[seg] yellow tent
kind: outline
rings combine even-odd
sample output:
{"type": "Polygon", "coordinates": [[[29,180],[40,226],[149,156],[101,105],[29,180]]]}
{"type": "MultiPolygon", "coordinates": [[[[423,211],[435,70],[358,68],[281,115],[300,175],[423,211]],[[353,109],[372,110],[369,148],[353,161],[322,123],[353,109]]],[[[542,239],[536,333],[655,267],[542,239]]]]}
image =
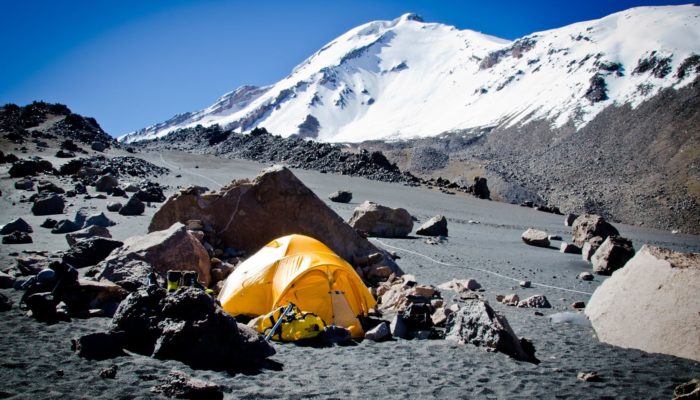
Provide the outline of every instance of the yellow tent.
{"type": "Polygon", "coordinates": [[[375,306],[376,302],[365,285],[352,267],[321,242],[308,236],[298,235],[289,235],[272,241],[240,265],[227,279],[219,295],[219,300],[224,310],[233,315],[242,315],[253,317],[266,314],[278,307],[291,303],[297,305],[300,310],[317,314],[328,325],[333,324],[349,329],[353,337],[360,337],[364,333],[357,316],[366,315],[369,309],[375,306]]]}

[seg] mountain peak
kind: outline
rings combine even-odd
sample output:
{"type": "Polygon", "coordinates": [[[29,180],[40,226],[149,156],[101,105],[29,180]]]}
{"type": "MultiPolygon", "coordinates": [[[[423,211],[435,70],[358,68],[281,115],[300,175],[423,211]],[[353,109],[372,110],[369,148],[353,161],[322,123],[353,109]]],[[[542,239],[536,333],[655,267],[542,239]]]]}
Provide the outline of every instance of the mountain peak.
{"type": "Polygon", "coordinates": [[[404,22],[408,21],[425,22],[423,18],[419,15],[415,13],[404,13],[399,19],[399,21],[404,22]]]}
{"type": "Polygon", "coordinates": [[[225,128],[247,132],[258,126],[284,136],[297,134],[313,120],[313,139],[334,142],[352,142],[436,136],[448,132],[497,126],[514,126],[534,121],[545,121],[555,128],[570,124],[580,130],[608,106],[629,105],[634,108],[669,87],[678,89],[694,81],[700,74],[700,8],[692,5],[631,9],[599,19],[532,34],[510,41],[437,23],[423,24],[416,14],[408,13],[391,21],[374,21],[355,28],[332,41],[295,68],[289,76],[272,85],[261,88],[243,87],[223,97],[209,108],[144,129],[121,139],[128,141],[156,138],[180,128],[218,124],[225,128]]]}

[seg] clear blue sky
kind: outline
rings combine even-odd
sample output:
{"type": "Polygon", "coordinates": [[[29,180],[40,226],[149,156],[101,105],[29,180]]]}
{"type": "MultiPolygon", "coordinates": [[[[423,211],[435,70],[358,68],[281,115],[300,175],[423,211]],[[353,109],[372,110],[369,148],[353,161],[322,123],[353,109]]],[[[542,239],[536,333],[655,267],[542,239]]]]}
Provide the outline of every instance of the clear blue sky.
{"type": "Polygon", "coordinates": [[[75,112],[95,118],[109,134],[118,135],[162,121],[177,113],[198,110],[212,104],[219,96],[244,84],[264,85],[273,83],[287,75],[295,66],[331,40],[357,25],[375,20],[391,20],[406,12],[416,12],[429,22],[439,22],[508,39],[514,39],[533,32],[559,27],[575,22],[598,18],[620,10],[642,5],[684,4],[689,2],[612,0],[565,1],[478,1],[305,0],[243,1],[204,0],[196,1],[174,0],[46,0],[0,0],[0,33],[3,40],[0,61],[0,104],[11,102],[23,105],[35,100],[65,103],[75,112]]]}

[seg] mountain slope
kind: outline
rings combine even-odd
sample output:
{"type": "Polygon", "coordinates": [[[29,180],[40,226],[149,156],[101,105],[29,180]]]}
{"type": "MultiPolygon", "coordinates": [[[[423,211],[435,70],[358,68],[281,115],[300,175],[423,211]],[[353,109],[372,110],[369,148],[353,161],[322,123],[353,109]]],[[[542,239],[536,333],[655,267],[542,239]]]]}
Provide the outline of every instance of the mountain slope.
{"type": "Polygon", "coordinates": [[[244,86],[221,97],[214,105],[198,112],[178,115],[169,120],[121,137],[126,142],[160,137],[179,128],[216,124],[245,133],[260,125],[285,137],[293,134],[334,142],[355,142],[374,139],[402,139],[431,136],[478,127],[508,127],[543,119],[556,129],[570,123],[579,130],[609,105],[629,104],[633,108],[668,87],[681,88],[693,81],[700,71],[700,6],[680,6],[635,8],[592,21],[578,23],[557,29],[530,34],[513,42],[436,23],[426,23],[411,13],[394,20],[372,22],[351,30],[328,44],[295,68],[289,76],[268,87],[244,86]]]}

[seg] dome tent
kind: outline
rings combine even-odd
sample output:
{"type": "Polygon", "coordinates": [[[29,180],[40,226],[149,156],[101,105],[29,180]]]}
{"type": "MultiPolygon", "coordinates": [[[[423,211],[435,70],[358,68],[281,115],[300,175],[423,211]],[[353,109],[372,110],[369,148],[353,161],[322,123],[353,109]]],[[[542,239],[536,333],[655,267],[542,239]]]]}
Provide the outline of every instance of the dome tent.
{"type": "Polygon", "coordinates": [[[227,279],[219,295],[219,300],[224,310],[233,315],[242,315],[253,317],[266,314],[276,308],[293,302],[300,310],[317,314],[328,325],[333,324],[349,329],[353,337],[361,337],[364,332],[357,317],[367,315],[369,309],[375,306],[376,302],[352,266],[319,241],[305,235],[290,235],[273,240],[239,266],[227,279]]]}

